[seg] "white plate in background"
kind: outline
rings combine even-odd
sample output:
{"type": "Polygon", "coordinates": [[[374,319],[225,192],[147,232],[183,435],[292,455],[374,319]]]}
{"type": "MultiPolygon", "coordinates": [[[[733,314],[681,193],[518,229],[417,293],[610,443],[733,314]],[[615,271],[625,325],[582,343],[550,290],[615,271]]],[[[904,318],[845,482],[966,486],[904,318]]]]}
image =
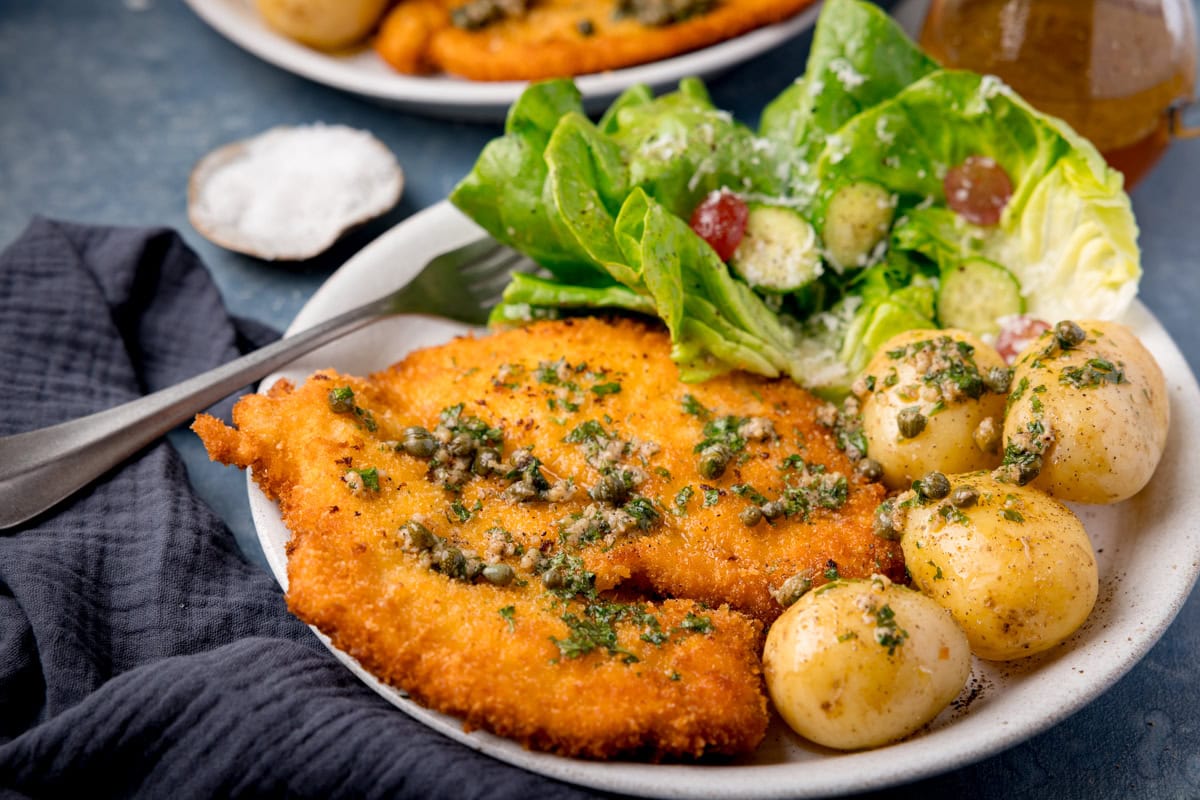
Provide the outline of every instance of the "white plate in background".
{"type": "MultiPolygon", "coordinates": [[[[468,120],[502,121],[509,106],[527,85],[525,81],[479,82],[446,76],[410,76],[391,69],[369,46],[346,54],[329,54],[302,45],[269,28],[255,10],[253,0],[185,0],[195,13],[219,33],[249,52],[285,70],[323,84],[431,116],[468,120]]],[[[692,52],[646,64],[575,78],[588,110],[599,110],[632,84],[644,83],[657,90],[672,87],[685,76],[710,77],[759,55],[812,27],[822,3],[816,2],[792,18],[692,52]]]]}

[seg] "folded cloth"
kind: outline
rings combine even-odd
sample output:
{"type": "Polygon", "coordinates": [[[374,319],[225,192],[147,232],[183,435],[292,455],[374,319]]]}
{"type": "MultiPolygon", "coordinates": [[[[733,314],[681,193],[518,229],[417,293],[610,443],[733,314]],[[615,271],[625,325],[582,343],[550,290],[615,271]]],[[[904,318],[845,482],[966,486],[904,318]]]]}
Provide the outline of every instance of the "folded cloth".
{"type": "MultiPolygon", "coordinates": [[[[435,733],[387,704],[342,667],[287,609],[274,579],[246,561],[220,519],[192,493],[181,459],[166,442],[157,443],[52,512],[0,536],[0,796],[295,797],[584,797],[588,794],[490,759],[435,733]]],[[[20,432],[98,411],[217,365],[278,334],[229,317],[205,268],[177,235],[169,231],[86,227],[38,218],[0,257],[0,370],[7,387],[0,395],[0,436],[20,432]]]]}

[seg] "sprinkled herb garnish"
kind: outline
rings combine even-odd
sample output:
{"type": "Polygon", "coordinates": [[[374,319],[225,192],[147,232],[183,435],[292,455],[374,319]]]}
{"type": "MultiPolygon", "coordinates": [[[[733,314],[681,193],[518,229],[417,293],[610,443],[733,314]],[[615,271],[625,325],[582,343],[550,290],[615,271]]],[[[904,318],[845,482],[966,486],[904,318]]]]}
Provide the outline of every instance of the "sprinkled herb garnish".
{"type": "Polygon", "coordinates": [[[689,632],[706,634],[711,632],[714,628],[710,617],[697,615],[692,612],[688,612],[677,628],[689,632]]]}
{"type": "Polygon", "coordinates": [[[620,383],[616,382],[609,382],[595,385],[591,387],[591,392],[597,396],[603,396],[621,392],[622,387],[620,383]]]}
{"type": "Polygon", "coordinates": [[[690,394],[685,394],[682,400],[682,408],[685,413],[705,419],[710,416],[710,411],[701,404],[690,394]]]}
{"type": "Polygon", "coordinates": [[[1089,389],[1098,387],[1106,383],[1116,385],[1126,381],[1123,371],[1111,362],[1102,358],[1090,358],[1082,365],[1066,369],[1059,376],[1060,383],[1068,385],[1078,389],[1089,389]]]}
{"type": "Polygon", "coordinates": [[[499,609],[499,614],[508,624],[510,631],[515,630],[515,606],[509,605],[499,609]]]}
{"type": "Polygon", "coordinates": [[[731,487],[732,491],[738,495],[746,498],[757,505],[761,505],[769,500],[752,486],[748,484],[737,484],[731,487]]]}
{"type": "Polygon", "coordinates": [[[887,603],[875,610],[876,628],[874,634],[876,642],[880,645],[888,648],[888,654],[893,655],[897,647],[903,645],[909,634],[897,625],[894,612],[887,603]]]}
{"type": "Polygon", "coordinates": [[[328,394],[328,400],[330,408],[334,413],[343,414],[353,414],[358,420],[359,424],[369,432],[375,432],[378,427],[371,411],[362,408],[355,403],[355,396],[351,386],[332,388],[328,394]]]}
{"type": "Polygon", "coordinates": [[[379,492],[380,488],[379,477],[377,468],[371,467],[363,469],[351,469],[348,474],[357,476],[357,481],[352,478],[346,481],[351,491],[355,493],[363,488],[375,492],[379,492]]]}
{"type": "Polygon", "coordinates": [[[683,516],[687,514],[687,507],[688,503],[694,494],[694,490],[689,484],[680,489],[674,499],[675,515],[683,516]]]}

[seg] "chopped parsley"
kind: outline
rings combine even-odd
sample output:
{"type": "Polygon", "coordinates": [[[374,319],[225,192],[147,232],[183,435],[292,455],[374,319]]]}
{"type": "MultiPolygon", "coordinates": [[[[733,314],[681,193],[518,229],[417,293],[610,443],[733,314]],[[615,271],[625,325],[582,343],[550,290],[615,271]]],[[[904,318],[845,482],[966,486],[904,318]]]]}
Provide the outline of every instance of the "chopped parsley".
{"type": "Polygon", "coordinates": [[[332,388],[328,394],[329,407],[334,413],[343,414],[353,414],[357,419],[360,425],[369,432],[375,432],[378,427],[371,411],[362,408],[355,403],[355,394],[350,386],[332,388]]]}
{"type": "Polygon", "coordinates": [[[710,617],[697,615],[692,612],[688,612],[677,628],[689,632],[705,634],[710,633],[714,628],[710,617]]]}
{"type": "Polygon", "coordinates": [[[719,489],[711,487],[702,487],[704,498],[703,507],[710,507],[716,505],[719,499],[720,493],[719,489]]]}
{"type": "Polygon", "coordinates": [[[1071,386],[1077,389],[1087,389],[1096,388],[1104,384],[1119,384],[1127,381],[1123,370],[1104,358],[1090,358],[1082,365],[1066,369],[1059,376],[1060,383],[1071,386]]]}
{"type": "Polygon", "coordinates": [[[499,428],[493,428],[477,416],[464,415],[464,404],[460,403],[444,409],[440,414],[440,424],[453,435],[468,435],[478,446],[498,448],[503,444],[503,431],[499,428]]]}
{"type": "Polygon", "coordinates": [[[709,409],[700,404],[690,393],[683,396],[682,403],[683,412],[706,420],[710,415],[709,409]]]}
{"type": "Polygon", "coordinates": [[[875,611],[876,628],[874,634],[876,642],[880,645],[888,648],[888,656],[893,655],[896,648],[904,644],[908,636],[908,632],[897,625],[894,612],[886,603],[875,611]]]}
{"type": "Polygon", "coordinates": [[[731,455],[740,452],[745,448],[746,440],[738,431],[748,419],[730,415],[709,420],[705,425],[703,431],[704,438],[694,447],[694,452],[699,453],[713,446],[724,446],[731,455]]]}
{"type": "Polygon", "coordinates": [[[1006,520],[1019,523],[1023,523],[1025,519],[1019,511],[1010,508],[1006,508],[1001,511],[1002,515],[1006,520]]]}
{"type": "Polygon", "coordinates": [[[588,420],[574,428],[563,441],[570,443],[587,443],[599,445],[613,438],[600,423],[594,420],[588,420]]]}
{"type": "MultiPolygon", "coordinates": [[[[451,520],[451,516],[461,522],[466,522],[472,517],[472,510],[465,507],[460,499],[456,499],[451,502],[447,518],[451,520]]],[[[474,510],[478,510],[482,508],[482,504],[478,501],[474,510]]]]}
{"type": "Polygon", "coordinates": [[[509,605],[499,609],[498,613],[508,624],[510,631],[515,630],[515,606],[509,605]]]}
{"type": "Polygon", "coordinates": [[[621,383],[616,382],[609,382],[592,386],[590,391],[597,396],[602,396],[619,393],[622,389],[621,383]]]}
{"type": "Polygon", "coordinates": [[[731,487],[732,491],[738,495],[746,498],[757,505],[761,505],[769,501],[767,498],[748,484],[737,484],[731,487]]]}
{"type": "Polygon", "coordinates": [[[689,484],[680,489],[674,499],[675,515],[682,516],[687,514],[687,505],[694,494],[694,490],[689,484]]]}
{"type": "Polygon", "coordinates": [[[957,507],[951,503],[945,503],[937,510],[942,518],[948,521],[963,525],[969,524],[969,517],[957,507]]]}
{"type": "Polygon", "coordinates": [[[380,492],[380,487],[378,469],[374,467],[363,469],[356,469],[352,470],[361,478],[362,486],[367,489],[376,492],[380,492]]]}

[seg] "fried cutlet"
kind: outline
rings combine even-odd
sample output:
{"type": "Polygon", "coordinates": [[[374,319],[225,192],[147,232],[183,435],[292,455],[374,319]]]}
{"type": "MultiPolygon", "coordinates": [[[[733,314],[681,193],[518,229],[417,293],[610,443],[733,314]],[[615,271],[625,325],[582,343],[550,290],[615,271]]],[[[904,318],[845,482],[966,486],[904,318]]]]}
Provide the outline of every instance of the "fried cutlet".
{"type": "Polygon", "coordinates": [[[830,430],[815,421],[824,404],[793,384],[735,374],[690,387],[679,383],[666,333],[638,322],[582,319],[543,323],[483,338],[466,338],[418,352],[368,380],[319,372],[298,388],[284,383],[237,403],[233,429],[204,415],[194,424],[214,459],[251,468],[266,493],[276,498],[293,537],[289,549],[289,607],[373,672],[429,706],[536,748],[599,757],[631,752],[652,758],[751,751],[763,735],[767,719],[758,656],[762,626],[783,610],[774,596],[795,575],[810,581],[903,571],[897,547],[870,534],[870,516],[883,491],[854,477],[830,430]],[[755,524],[750,507],[767,510],[777,508],[755,524]]]}
{"type": "Polygon", "coordinates": [[[385,19],[374,45],[382,57],[401,72],[416,73],[439,70],[475,80],[530,80],[592,73],[640,64],[711,45],[759,27],[784,20],[812,4],[813,0],[726,0],[678,22],[656,25],[643,24],[632,14],[621,14],[615,0],[538,0],[522,14],[495,21],[476,31],[453,26],[451,19],[453,11],[466,4],[465,0],[406,0],[398,4],[385,19]]]}

